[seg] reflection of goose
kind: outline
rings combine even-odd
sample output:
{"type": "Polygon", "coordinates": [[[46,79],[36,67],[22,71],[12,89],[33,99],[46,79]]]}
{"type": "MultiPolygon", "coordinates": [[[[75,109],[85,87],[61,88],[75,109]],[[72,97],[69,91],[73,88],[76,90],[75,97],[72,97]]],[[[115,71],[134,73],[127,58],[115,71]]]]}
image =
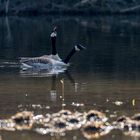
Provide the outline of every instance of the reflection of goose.
{"type": "Polygon", "coordinates": [[[54,28],[53,32],[51,34],[52,50],[52,54],[50,55],[44,55],[40,57],[28,58],[21,58],[20,63],[21,61],[21,66],[22,70],[34,69],[38,69],[42,70],[44,69],[50,72],[51,71],[58,71],[58,72],[62,70],[65,71],[71,58],[76,52],[82,50],[86,48],[84,47],[83,46],[79,44],[74,46],[70,52],[64,60],[61,60],[58,55],[56,49],[56,39],[57,35],[56,28],[54,28]]]}

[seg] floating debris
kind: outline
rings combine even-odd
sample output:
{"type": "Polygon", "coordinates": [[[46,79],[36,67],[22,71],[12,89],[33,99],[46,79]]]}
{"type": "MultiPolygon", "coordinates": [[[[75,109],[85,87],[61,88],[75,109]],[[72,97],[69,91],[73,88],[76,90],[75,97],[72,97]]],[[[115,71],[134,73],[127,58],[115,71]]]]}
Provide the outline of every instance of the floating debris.
{"type": "Polygon", "coordinates": [[[32,130],[42,135],[46,135],[48,134],[51,136],[57,135],[64,136],[66,131],[79,130],[81,130],[85,138],[89,139],[98,138],[107,134],[113,129],[118,129],[124,132],[125,135],[136,136],[140,136],[140,113],[133,115],[135,116],[129,117],[124,116],[118,117],[118,119],[117,120],[111,123],[108,122],[108,119],[105,114],[99,111],[95,110],[91,110],[87,112],[83,112],[83,113],[76,111],[77,112],[72,112],[69,110],[60,110],[59,112],[50,114],[49,112],[45,115],[40,114],[36,115],[33,112],[27,111],[20,112],[12,116],[8,119],[2,120],[0,120],[0,130],[12,131],[19,130],[32,130]]]}
{"type": "Polygon", "coordinates": [[[50,133],[51,131],[50,132],[51,128],[52,127],[48,127],[46,128],[36,128],[35,131],[36,132],[42,135],[45,135],[50,133]]]}
{"type": "Polygon", "coordinates": [[[112,129],[111,125],[107,124],[107,126],[104,122],[104,124],[96,124],[98,123],[92,124],[94,123],[88,123],[90,124],[86,124],[82,129],[82,132],[85,138],[86,137],[88,139],[98,138],[109,133],[112,129]]]}
{"type": "Polygon", "coordinates": [[[110,118],[114,118],[118,116],[115,114],[110,114],[110,118]]]}
{"type": "Polygon", "coordinates": [[[18,130],[31,129],[33,124],[33,113],[28,111],[22,111],[24,112],[20,112],[11,117],[11,119],[14,123],[14,128],[18,130]]]}
{"type": "Polygon", "coordinates": [[[118,106],[120,106],[124,103],[121,101],[115,101],[114,104],[118,106]]]}
{"type": "Polygon", "coordinates": [[[32,112],[24,111],[22,112],[20,112],[16,114],[9,119],[5,120],[0,120],[0,129],[3,130],[13,131],[18,130],[30,130],[32,128],[33,124],[33,114],[32,112]]]}
{"type": "Polygon", "coordinates": [[[85,105],[82,103],[78,103],[72,102],[71,106],[72,104],[72,106],[81,107],[85,105]]]}
{"type": "Polygon", "coordinates": [[[86,120],[91,122],[95,122],[102,123],[106,122],[108,119],[105,115],[105,114],[96,110],[91,110],[87,113],[86,114],[86,120]]]}
{"type": "Polygon", "coordinates": [[[118,118],[113,124],[114,124],[114,128],[119,129],[123,131],[125,135],[135,136],[139,137],[137,136],[140,136],[140,115],[139,113],[131,117],[129,117],[123,116],[118,118]]]}
{"type": "Polygon", "coordinates": [[[32,104],[31,106],[35,109],[36,108],[40,108],[41,110],[42,106],[39,104],[32,104]]]}
{"type": "Polygon", "coordinates": [[[72,115],[72,112],[68,110],[60,110],[59,112],[55,113],[54,113],[51,115],[53,119],[54,118],[59,118],[57,117],[65,119],[66,118],[70,115],[72,115]]]}
{"type": "Polygon", "coordinates": [[[13,131],[15,131],[15,123],[10,119],[6,120],[0,120],[0,130],[13,131]]]}

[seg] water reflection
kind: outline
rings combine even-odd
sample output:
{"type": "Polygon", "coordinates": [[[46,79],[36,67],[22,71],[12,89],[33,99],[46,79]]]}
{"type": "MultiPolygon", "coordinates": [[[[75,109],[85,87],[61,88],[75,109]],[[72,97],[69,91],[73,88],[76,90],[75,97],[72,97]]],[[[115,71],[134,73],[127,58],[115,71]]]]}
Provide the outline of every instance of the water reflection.
{"type": "Polygon", "coordinates": [[[64,73],[67,68],[68,67],[62,68],[62,66],[59,70],[58,68],[56,69],[52,68],[48,69],[49,68],[45,69],[41,69],[35,68],[37,69],[33,68],[32,70],[32,68],[27,70],[20,70],[20,72],[21,76],[28,77],[46,77],[59,74],[62,73],[64,73]]]}

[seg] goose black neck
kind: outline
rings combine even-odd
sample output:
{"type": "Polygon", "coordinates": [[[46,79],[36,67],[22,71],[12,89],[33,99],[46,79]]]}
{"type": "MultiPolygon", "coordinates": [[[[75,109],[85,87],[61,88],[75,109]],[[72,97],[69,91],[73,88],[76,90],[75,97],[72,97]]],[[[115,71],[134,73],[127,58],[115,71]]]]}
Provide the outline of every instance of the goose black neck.
{"type": "Polygon", "coordinates": [[[67,64],[75,53],[76,51],[74,47],[67,56],[63,61],[63,62],[67,64]]]}
{"type": "Polygon", "coordinates": [[[56,55],[57,54],[56,47],[56,36],[52,37],[51,36],[52,48],[52,55],[56,55]]]}

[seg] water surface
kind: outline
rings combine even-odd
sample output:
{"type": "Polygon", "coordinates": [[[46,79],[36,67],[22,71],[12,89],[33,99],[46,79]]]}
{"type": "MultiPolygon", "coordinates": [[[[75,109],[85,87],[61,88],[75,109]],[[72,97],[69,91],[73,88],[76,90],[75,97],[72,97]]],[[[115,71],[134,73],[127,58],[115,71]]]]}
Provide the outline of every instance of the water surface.
{"type": "MultiPolygon", "coordinates": [[[[105,113],[111,120],[115,120],[117,117],[122,115],[131,116],[139,112],[140,100],[139,91],[140,93],[140,50],[139,46],[140,42],[140,23],[139,25],[140,18],[135,16],[121,17],[109,17],[86,17],[85,18],[79,17],[30,17],[32,18],[18,17],[0,18],[0,118],[3,119],[9,118],[17,112],[25,110],[33,111],[37,114],[55,113],[63,108],[73,111],[79,111],[83,112],[88,110],[95,109],[105,113]],[[25,76],[20,74],[19,57],[33,57],[51,53],[50,33],[54,26],[58,26],[58,31],[57,46],[58,52],[61,58],[65,58],[70,49],[76,44],[79,43],[87,47],[87,50],[76,55],[72,58],[70,68],[69,66],[68,71],[62,74],[51,76],[25,76]],[[61,80],[62,78],[64,82],[64,102],[61,98],[63,92],[61,80]],[[116,101],[122,102],[122,105],[115,105],[116,101]],[[84,104],[81,106],[77,106],[77,104],[84,104]],[[135,104],[131,101],[135,100],[135,104]],[[65,106],[61,107],[63,103],[65,106]]],[[[34,140],[41,139],[39,140],[50,139],[85,139],[80,131],[67,132],[66,136],[60,137],[61,136],[53,137],[47,135],[43,136],[31,131],[23,131],[9,132],[3,131],[0,133],[3,140],[8,140],[12,139],[17,140],[27,139],[34,140]]],[[[121,131],[114,131],[100,138],[100,140],[105,139],[124,140],[133,139],[136,137],[126,136],[121,131]]]]}

